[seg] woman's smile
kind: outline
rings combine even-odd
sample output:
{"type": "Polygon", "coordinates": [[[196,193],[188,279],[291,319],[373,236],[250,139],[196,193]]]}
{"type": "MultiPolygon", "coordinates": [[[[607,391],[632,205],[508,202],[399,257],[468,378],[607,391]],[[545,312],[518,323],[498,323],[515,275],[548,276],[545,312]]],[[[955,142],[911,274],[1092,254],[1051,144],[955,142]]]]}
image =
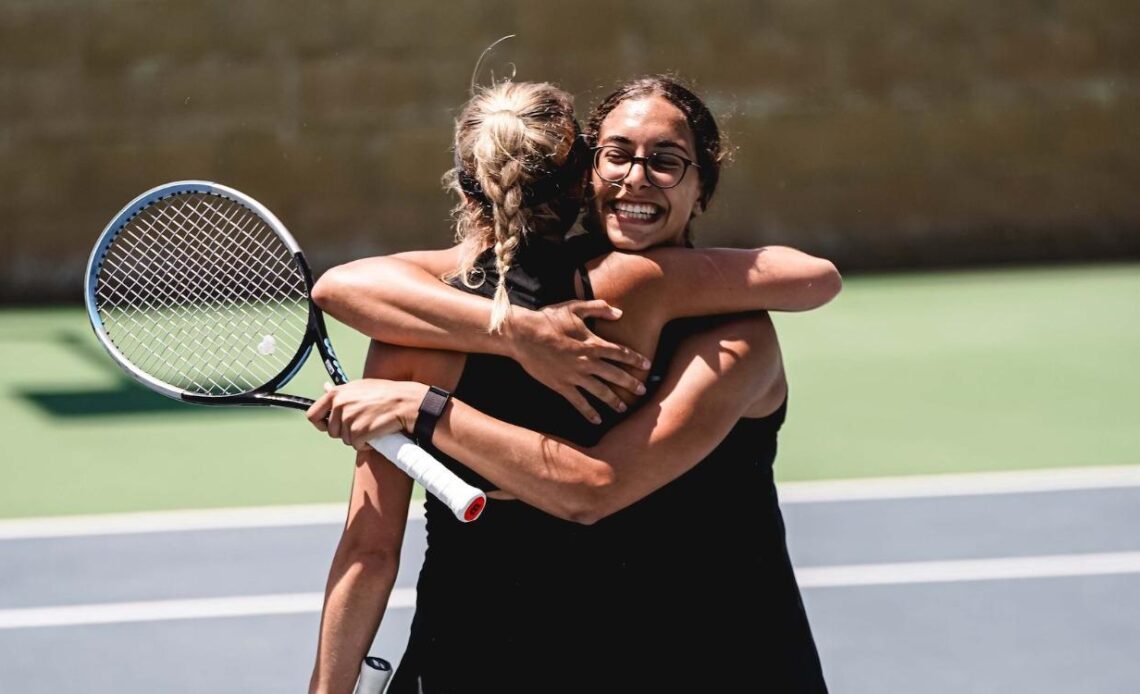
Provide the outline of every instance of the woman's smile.
{"type": "Polygon", "coordinates": [[[634,202],[623,200],[614,200],[609,206],[619,223],[646,224],[656,221],[662,216],[664,208],[654,203],[634,202]]]}

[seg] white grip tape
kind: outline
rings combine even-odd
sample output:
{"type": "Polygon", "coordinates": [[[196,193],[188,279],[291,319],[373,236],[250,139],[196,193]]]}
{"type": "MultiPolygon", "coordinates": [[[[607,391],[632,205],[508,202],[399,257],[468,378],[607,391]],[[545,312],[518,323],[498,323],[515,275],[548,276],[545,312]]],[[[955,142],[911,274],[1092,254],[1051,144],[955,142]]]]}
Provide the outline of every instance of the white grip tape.
{"type": "Polygon", "coordinates": [[[392,434],[370,440],[369,444],[424,487],[446,505],[463,523],[476,519],[485,505],[486,498],[482,491],[466,483],[437,460],[402,434],[392,434]]]}

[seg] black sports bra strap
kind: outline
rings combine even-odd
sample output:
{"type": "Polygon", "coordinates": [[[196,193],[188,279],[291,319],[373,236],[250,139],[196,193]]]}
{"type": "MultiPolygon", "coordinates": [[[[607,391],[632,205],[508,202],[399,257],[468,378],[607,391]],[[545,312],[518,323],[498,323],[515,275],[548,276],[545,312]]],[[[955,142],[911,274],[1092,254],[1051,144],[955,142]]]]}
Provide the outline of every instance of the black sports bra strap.
{"type": "Polygon", "coordinates": [[[567,238],[565,250],[568,257],[577,264],[577,272],[581,282],[584,300],[593,300],[595,296],[591,285],[586,263],[614,249],[607,238],[603,233],[582,233],[567,238]]]}
{"type": "Polygon", "coordinates": [[[581,282],[583,293],[583,298],[587,300],[592,300],[595,298],[586,265],[584,263],[579,265],[577,271],[581,282]]]}
{"type": "MultiPolygon", "coordinates": [[[[614,249],[605,234],[595,233],[577,234],[567,239],[565,249],[567,256],[577,263],[577,274],[580,279],[582,290],[582,298],[586,300],[592,300],[596,298],[591,284],[586,262],[614,249]]],[[[590,318],[585,321],[586,326],[593,332],[596,319],[590,318]]]]}
{"type": "MultiPolygon", "coordinates": [[[[588,271],[585,264],[583,263],[578,266],[577,272],[581,282],[583,297],[586,300],[592,300],[595,298],[590,281],[588,271]]],[[[595,328],[595,319],[591,317],[584,320],[586,326],[592,333],[595,328]]]]}

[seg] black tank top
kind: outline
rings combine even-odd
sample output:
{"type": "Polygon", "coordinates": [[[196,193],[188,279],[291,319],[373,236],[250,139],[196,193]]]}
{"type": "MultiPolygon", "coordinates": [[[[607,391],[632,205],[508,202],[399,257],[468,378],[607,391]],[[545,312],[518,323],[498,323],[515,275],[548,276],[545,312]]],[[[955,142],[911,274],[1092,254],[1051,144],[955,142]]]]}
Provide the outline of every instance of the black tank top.
{"type": "MultiPolygon", "coordinates": [[[[457,521],[447,508],[429,495],[424,502],[428,544],[417,586],[417,605],[407,649],[388,691],[394,694],[422,691],[426,694],[445,692],[590,692],[597,674],[583,667],[581,648],[595,624],[584,625],[581,615],[590,608],[593,586],[599,585],[598,570],[589,559],[588,540],[592,528],[556,518],[521,502],[490,499],[480,519],[467,525],[457,521]]],[[[577,442],[591,443],[602,434],[561,397],[537,383],[514,361],[494,355],[469,354],[453,395],[490,416],[577,442]]],[[[575,298],[574,275],[585,246],[530,237],[520,245],[506,283],[512,305],[536,309],[575,298]]],[[[485,280],[472,288],[457,280],[452,285],[491,298],[499,280],[493,254],[488,250],[475,263],[485,280]]],[[[496,486],[429,445],[427,450],[469,482],[489,491],[496,486]]]]}
{"type": "MultiPolygon", "coordinates": [[[[741,420],[708,458],[657,492],[590,527],[563,521],[517,501],[490,501],[480,520],[462,525],[431,495],[425,502],[428,542],[408,648],[389,692],[486,691],[506,692],[707,691],[747,676],[755,680],[757,665],[765,667],[772,692],[826,692],[788,555],[772,475],[777,433],[786,413],[784,406],[767,418],[741,420]],[[677,668],[679,658],[692,664],[677,668]]],[[[590,446],[620,419],[605,406],[594,401],[604,424],[591,425],[563,398],[532,380],[515,361],[493,355],[471,354],[455,391],[456,397],[496,418],[590,446]]],[[[603,237],[579,236],[561,244],[533,237],[521,245],[506,280],[511,303],[534,309],[575,298],[574,276],[587,260],[610,250],[603,237]]],[[[648,384],[652,389],[680,341],[717,318],[672,321],[662,332],[648,384]]],[[[476,261],[486,280],[469,291],[491,297],[498,281],[493,254],[487,251],[476,261]]],[[[490,490],[495,486],[433,448],[431,452],[468,481],[490,490]]]]}

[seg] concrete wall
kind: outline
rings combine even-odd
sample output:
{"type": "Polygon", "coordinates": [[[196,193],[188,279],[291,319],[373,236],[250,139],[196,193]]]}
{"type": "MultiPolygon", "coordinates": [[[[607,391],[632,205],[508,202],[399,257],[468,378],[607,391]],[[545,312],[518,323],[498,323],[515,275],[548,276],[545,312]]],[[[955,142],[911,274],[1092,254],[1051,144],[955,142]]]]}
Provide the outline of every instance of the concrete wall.
{"type": "Polygon", "coordinates": [[[465,97],[475,59],[485,45],[503,34],[518,33],[487,64],[498,76],[516,66],[518,78],[552,80],[577,93],[582,114],[620,80],[641,73],[676,70],[709,99],[738,150],[710,214],[699,220],[699,240],[709,244],[788,243],[831,256],[843,270],[1140,256],[1140,4],[1132,0],[931,0],[889,1],[799,0],[619,3],[588,0],[544,6],[524,1],[424,3],[402,0],[179,2],[156,1],[4,0],[0,16],[0,301],[75,298],[90,244],[115,211],[138,192],[166,180],[203,177],[244,189],[282,216],[319,268],[350,257],[448,243],[447,200],[440,190],[454,114],[465,97]]]}

